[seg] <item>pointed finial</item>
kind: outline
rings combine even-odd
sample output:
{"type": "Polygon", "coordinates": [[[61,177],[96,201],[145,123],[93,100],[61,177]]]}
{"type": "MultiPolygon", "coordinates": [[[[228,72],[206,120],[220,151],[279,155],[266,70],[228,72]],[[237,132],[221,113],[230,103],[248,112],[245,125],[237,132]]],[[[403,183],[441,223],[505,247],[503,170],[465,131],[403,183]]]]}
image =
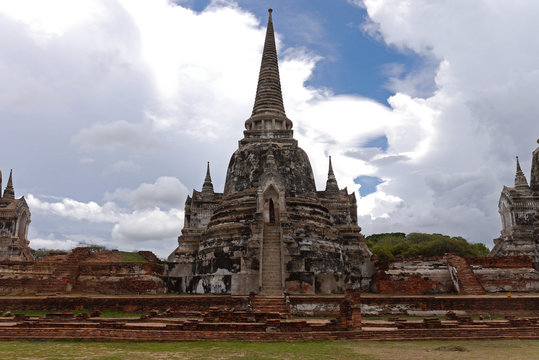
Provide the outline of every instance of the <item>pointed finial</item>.
{"type": "Polygon", "coordinates": [[[205,181],[208,180],[211,182],[210,167],[210,163],[208,160],[207,165],[207,169],[205,179],[205,181]]]}
{"type": "Polygon", "coordinates": [[[329,161],[328,178],[326,184],[326,191],[339,191],[339,189],[337,181],[333,171],[332,165],[331,156],[329,156],[329,161]]]}
{"type": "Polygon", "coordinates": [[[6,187],[4,191],[3,198],[5,200],[14,200],[15,198],[15,194],[13,186],[12,175],[12,170],[10,170],[10,173],[6,187]]]}
{"type": "MultiPolygon", "coordinates": [[[[246,131],[267,130],[265,131],[284,130],[292,130],[292,121],[286,117],[283,101],[280,81],[277,52],[272,17],[272,11],[271,7],[268,11],[268,22],[261,63],[255,100],[251,116],[245,123],[246,131]]],[[[291,137],[291,131],[290,133],[279,137],[291,137]]]]}
{"type": "Polygon", "coordinates": [[[0,169],[0,201],[2,198],[2,173],[0,169]]]}
{"type": "Polygon", "coordinates": [[[204,193],[214,193],[212,181],[210,173],[210,169],[209,160],[207,163],[207,169],[205,179],[203,184],[202,191],[204,193]]]}
{"type": "Polygon", "coordinates": [[[518,189],[529,189],[529,187],[525,175],[521,169],[518,156],[516,156],[516,167],[515,184],[515,188],[518,189]]]}

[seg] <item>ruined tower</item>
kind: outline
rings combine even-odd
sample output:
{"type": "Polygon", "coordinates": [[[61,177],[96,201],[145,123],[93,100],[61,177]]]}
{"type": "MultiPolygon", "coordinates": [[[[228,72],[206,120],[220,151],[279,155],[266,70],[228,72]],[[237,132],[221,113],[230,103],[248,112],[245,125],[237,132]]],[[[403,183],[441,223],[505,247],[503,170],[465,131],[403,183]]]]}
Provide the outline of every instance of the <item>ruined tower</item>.
{"type": "Polygon", "coordinates": [[[29,207],[23,197],[16,199],[13,185],[12,172],[10,171],[9,178],[5,189],[2,194],[1,188],[2,186],[2,174],[0,170],[0,261],[24,261],[33,260],[29,246],[29,242],[27,238],[28,228],[31,220],[29,207]]]}
{"type": "Polygon", "coordinates": [[[525,175],[521,169],[518,156],[516,162],[516,171],[514,187],[510,187],[504,186],[499,201],[499,211],[502,222],[502,228],[500,237],[494,240],[495,245],[489,256],[507,256],[526,255],[532,257],[535,263],[539,263],[539,221],[536,220],[539,213],[539,146],[533,153],[530,182],[529,186],[525,175]]]}
{"type": "Polygon", "coordinates": [[[331,293],[342,293],[347,283],[359,288],[368,288],[373,270],[371,256],[357,222],[357,208],[355,195],[339,189],[330,161],[326,191],[317,191],[309,158],[293,137],[293,123],[286,115],[282,97],[271,9],[270,9],[257,89],[252,114],[245,122],[244,136],[229,162],[223,193],[214,193],[208,168],[202,192],[195,191],[186,199],[184,224],[178,247],[169,257],[171,264],[170,279],[181,292],[243,294],[253,292],[268,295],[280,295],[285,291],[298,294],[331,293]]]}

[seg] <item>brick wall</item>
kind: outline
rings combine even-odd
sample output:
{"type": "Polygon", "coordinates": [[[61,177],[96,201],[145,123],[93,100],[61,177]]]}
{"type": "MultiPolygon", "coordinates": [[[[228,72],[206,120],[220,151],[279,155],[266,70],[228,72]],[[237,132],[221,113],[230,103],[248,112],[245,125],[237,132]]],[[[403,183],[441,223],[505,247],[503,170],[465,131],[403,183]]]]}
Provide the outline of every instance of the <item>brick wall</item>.
{"type": "MultiPolygon", "coordinates": [[[[224,296],[184,295],[182,296],[122,296],[118,297],[110,296],[85,296],[17,297],[0,297],[0,311],[15,310],[39,310],[52,312],[57,311],[90,310],[98,309],[102,311],[147,312],[153,309],[179,311],[207,311],[212,307],[233,309],[241,307],[247,297],[233,296],[224,296]]],[[[363,315],[408,315],[423,311],[436,311],[444,313],[450,310],[457,311],[463,311],[469,314],[516,315],[531,315],[539,309],[539,296],[506,297],[502,296],[477,297],[471,296],[434,297],[420,296],[363,296],[361,301],[363,315]]],[[[343,299],[343,296],[290,296],[291,314],[298,316],[322,316],[337,317],[339,313],[339,306],[343,299]]]]}
{"type": "Polygon", "coordinates": [[[372,291],[384,294],[401,294],[412,295],[435,294],[450,293],[454,292],[453,283],[449,274],[447,260],[442,257],[434,258],[418,258],[408,259],[398,258],[390,261],[377,264],[377,272],[371,285],[372,291]]]}
{"type": "Polygon", "coordinates": [[[163,279],[165,267],[155,263],[101,262],[92,263],[83,261],[90,255],[82,251],[75,251],[69,255],[53,259],[46,259],[34,262],[0,262],[0,295],[58,294],[63,294],[72,292],[110,294],[118,295],[125,294],[163,294],[167,292],[166,284],[163,279]]]}
{"type": "Polygon", "coordinates": [[[533,268],[533,262],[531,258],[526,256],[514,256],[512,257],[499,257],[473,258],[467,259],[472,269],[475,276],[487,292],[539,292],[539,272],[533,268]]]}
{"type": "MultiPolygon", "coordinates": [[[[409,259],[397,258],[390,261],[377,264],[377,272],[373,279],[371,286],[371,291],[383,294],[417,295],[440,294],[450,294],[456,292],[449,271],[446,257],[436,257],[434,258],[413,258],[409,259]]],[[[479,283],[487,292],[539,292],[539,272],[533,268],[533,260],[526,256],[516,256],[514,257],[503,257],[469,258],[465,259],[479,283]]]]}

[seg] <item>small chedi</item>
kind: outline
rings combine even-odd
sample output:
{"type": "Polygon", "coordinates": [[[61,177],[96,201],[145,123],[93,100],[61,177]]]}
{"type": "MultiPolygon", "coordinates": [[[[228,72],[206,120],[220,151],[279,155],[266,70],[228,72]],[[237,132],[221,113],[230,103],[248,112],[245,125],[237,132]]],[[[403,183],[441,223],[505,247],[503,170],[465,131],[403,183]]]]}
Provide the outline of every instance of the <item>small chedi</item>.
{"type": "Polygon", "coordinates": [[[0,170],[0,261],[26,261],[33,260],[33,256],[29,247],[29,242],[27,238],[28,228],[31,221],[31,215],[28,205],[23,197],[16,199],[13,185],[12,174],[11,170],[6,187],[2,195],[2,174],[0,170]]]}
{"type": "Polygon", "coordinates": [[[514,187],[510,187],[504,186],[499,201],[499,212],[501,216],[502,224],[502,228],[500,237],[494,240],[495,245],[489,256],[509,256],[526,255],[532,258],[535,264],[539,264],[539,146],[533,153],[531,171],[530,183],[528,184],[526,177],[521,169],[519,161],[517,156],[516,174],[514,187]]]}
{"type": "Polygon", "coordinates": [[[247,294],[251,292],[267,295],[279,295],[285,292],[296,294],[343,293],[347,283],[359,288],[368,289],[374,269],[369,250],[357,222],[357,209],[355,195],[339,188],[329,158],[329,172],[325,191],[317,191],[309,158],[293,137],[292,121],[286,116],[282,97],[271,10],[270,11],[254,106],[251,117],[245,122],[244,136],[229,163],[223,193],[214,192],[208,164],[206,176],[201,192],[195,190],[186,200],[184,227],[178,241],[179,245],[168,258],[170,262],[169,281],[176,291],[194,293],[247,294]]]}

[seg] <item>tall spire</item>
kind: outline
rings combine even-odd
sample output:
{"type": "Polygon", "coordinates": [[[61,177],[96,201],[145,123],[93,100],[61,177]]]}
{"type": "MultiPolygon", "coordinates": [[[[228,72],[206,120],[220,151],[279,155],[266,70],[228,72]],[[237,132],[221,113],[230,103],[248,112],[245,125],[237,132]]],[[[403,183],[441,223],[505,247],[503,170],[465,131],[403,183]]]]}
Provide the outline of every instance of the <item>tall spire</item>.
{"type": "MultiPolygon", "coordinates": [[[[539,147],[533,151],[532,160],[531,171],[530,184],[530,188],[534,191],[539,191],[539,147]]],[[[539,144],[539,139],[537,141],[539,144]]]]}
{"type": "MultiPolygon", "coordinates": [[[[272,132],[276,130],[291,130],[292,126],[292,122],[286,116],[283,103],[280,80],[276,47],[272,17],[272,9],[269,9],[268,22],[257,88],[255,100],[251,117],[246,121],[245,126],[248,131],[262,130],[272,132]]],[[[291,137],[291,133],[286,135],[281,137],[291,137]]]]}
{"type": "Polygon", "coordinates": [[[3,198],[5,200],[14,200],[15,198],[15,194],[13,186],[12,177],[12,171],[11,169],[8,181],[6,187],[4,191],[3,198]]]}
{"type": "Polygon", "coordinates": [[[214,192],[210,171],[209,160],[207,163],[207,169],[205,179],[203,184],[202,191],[204,193],[209,193],[213,194],[214,192]]]}
{"type": "Polygon", "coordinates": [[[2,198],[2,173],[0,169],[0,201],[2,198]]]}
{"type": "Polygon", "coordinates": [[[337,181],[333,171],[332,165],[331,156],[329,156],[329,163],[328,178],[326,184],[326,191],[339,191],[339,189],[337,181]]]}
{"type": "Polygon", "coordinates": [[[529,189],[529,188],[526,177],[521,169],[518,156],[516,158],[516,162],[517,168],[516,166],[515,184],[515,188],[518,189],[529,189]]]}

